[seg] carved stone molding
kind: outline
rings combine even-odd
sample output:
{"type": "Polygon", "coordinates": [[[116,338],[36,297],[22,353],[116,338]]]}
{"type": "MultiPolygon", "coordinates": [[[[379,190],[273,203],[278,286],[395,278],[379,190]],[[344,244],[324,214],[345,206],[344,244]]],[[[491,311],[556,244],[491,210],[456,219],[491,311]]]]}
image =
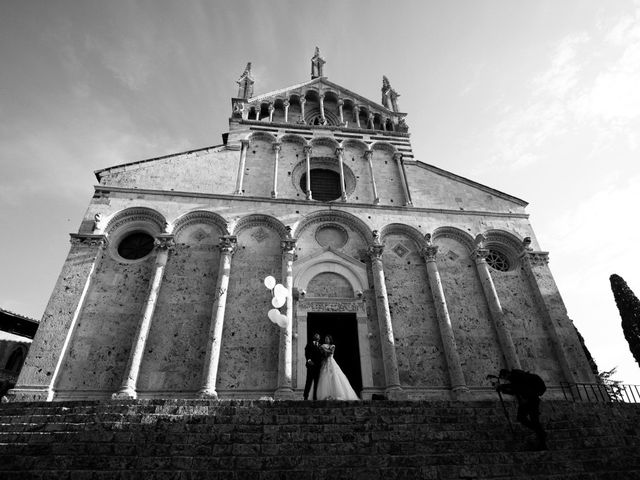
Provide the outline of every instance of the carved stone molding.
{"type": "Polygon", "coordinates": [[[227,225],[227,221],[217,214],[209,211],[193,211],[195,212],[190,212],[180,217],[175,221],[174,232],[176,239],[184,228],[197,224],[205,224],[217,227],[222,235],[228,235],[227,225]]]}
{"type": "Polygon", "coordinates": [[[296,236],[300,237],[301,232],[315,224],[320,223],[334,223],[343,224],[349,227],[354,231],[359,234],[365,243],[371,243],[372,239],[372,235],[368,226],[357,217],[349,213],[338,210],[327,210],[316,212],[304,218],[296,228],[296,236]]]}
{"type": "Polygon", "coordinates": [[[108,246],[108,240],[105,235],[88,235],[70,234],[70,243],[74,246],[83,246],[87,247],[108,246]]]}
{"type": "Polygon", "coordinates": [[[260,226],[274,230],[282,240],[288,238],[288,232],[285,226],[277,219],[268,215],[252,214],[241,218],[237,223],[232,233],[237,236],[242,231],[251,227],[260,226]]]}
{"type": "Polygon", "coordinates": [[[362,301],[347,301],[349,300],[341,301],[331,301],[311,300],[306,299],[298,301],[298,309],[302,309],[307,311],[320,312],[353,312],[364,311],[364,306],[362,301]]]}
{"type": "Polygon", "coordinates": [[[157,227],[158,232],[163,231],[166,220],[160,213],[152,209],[144,207],[132,207],[124,210],[116,214],[109,222],[105,230],[109,234],[112,232],[117,230],[128,223],[137,222],[142,222],[151,224],[157,227]]]}
{"type": "Polygon", "coordinates": [[[453,227],[440,227],[435,230],[432,236],[432,241],[435,242],[440,238],[449,238],[456,241],[461,244],[466,248],[470,254],[475,248],[473,238],[467,233],[457,228],[453,227]]]}

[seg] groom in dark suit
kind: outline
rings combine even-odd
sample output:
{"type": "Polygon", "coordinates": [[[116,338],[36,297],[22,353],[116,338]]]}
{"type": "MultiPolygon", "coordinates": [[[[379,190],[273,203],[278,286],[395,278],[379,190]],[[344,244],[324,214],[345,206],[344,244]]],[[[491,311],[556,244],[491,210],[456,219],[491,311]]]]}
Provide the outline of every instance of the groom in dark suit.
{"type": "Polygon", "coordinates": [[[304,391],[304,400],[308,400],[309,392],[313,382],[313,400],[317,400],[317,392],[320,369],[323,357],[323,355],[320,344],[320,336],[317,332],[313,334],[313,340],[305,346],[306,369],[307,367],[306,381],[304,391]]]}

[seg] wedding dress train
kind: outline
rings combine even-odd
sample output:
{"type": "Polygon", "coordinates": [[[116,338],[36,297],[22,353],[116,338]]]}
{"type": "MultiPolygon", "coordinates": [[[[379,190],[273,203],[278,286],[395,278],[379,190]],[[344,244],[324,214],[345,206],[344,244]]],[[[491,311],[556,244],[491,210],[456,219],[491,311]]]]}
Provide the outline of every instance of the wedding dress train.
{"type": "Polygon", "coordinates": [[[359,398],[351,386],[349,381],[333,357],[335,346],[326,344],[321,347],[329,353],[321,367],[318,384],[317,395],[318,400],[332,399],[339,400],[359,400],[359,398]]]}

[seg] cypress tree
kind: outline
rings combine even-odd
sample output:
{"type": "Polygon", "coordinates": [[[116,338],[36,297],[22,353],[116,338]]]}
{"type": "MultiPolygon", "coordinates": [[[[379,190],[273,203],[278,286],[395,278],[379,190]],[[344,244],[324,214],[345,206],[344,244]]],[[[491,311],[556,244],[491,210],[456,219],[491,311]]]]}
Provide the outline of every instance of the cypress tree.
{"type": "Polygon", "coordinates": [[[614,274],[610,276],[611,287],[622,321],[622,329],[631,351],[637,363],[640,365],[640,302],[626,283],[620,276],[614,274]]]}

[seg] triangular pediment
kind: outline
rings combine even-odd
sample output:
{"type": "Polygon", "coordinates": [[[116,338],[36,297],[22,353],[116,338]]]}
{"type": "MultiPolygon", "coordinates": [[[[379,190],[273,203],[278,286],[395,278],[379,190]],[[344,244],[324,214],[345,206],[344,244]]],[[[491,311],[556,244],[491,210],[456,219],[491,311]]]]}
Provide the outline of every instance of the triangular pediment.
{"type": "Polygon", "coordinates": [[[347,279],[355,292],[362,291],[368,289],[368,281],[366,271],[366,265],[362,262],[342,252],[336,250],[328,246],[322,251],[296,260],[293,265],[294,273],[294,286],[300,290],[304,290],[310,280],[320,273],[332,272],[340,275],[347,279]]]}
{"type": "Polygon", "coordinates": [[[259,105],[266,102],[271,103],[279,99],[284,100],[296,95],[299,96],[304,95],[309,91],[313,91],[317,93],[331,93],[344,100],[350,100],[355,104],[362,106],[366,106],[370,111],[403,117],[407,115],[405,113],[395,112],[385,107],[379,103],[366,98],[348,89],[330,81],[325,77],[319,77],[314,79],[298,84],[251,97],[247,101],[248,104],[259,105]]]}

